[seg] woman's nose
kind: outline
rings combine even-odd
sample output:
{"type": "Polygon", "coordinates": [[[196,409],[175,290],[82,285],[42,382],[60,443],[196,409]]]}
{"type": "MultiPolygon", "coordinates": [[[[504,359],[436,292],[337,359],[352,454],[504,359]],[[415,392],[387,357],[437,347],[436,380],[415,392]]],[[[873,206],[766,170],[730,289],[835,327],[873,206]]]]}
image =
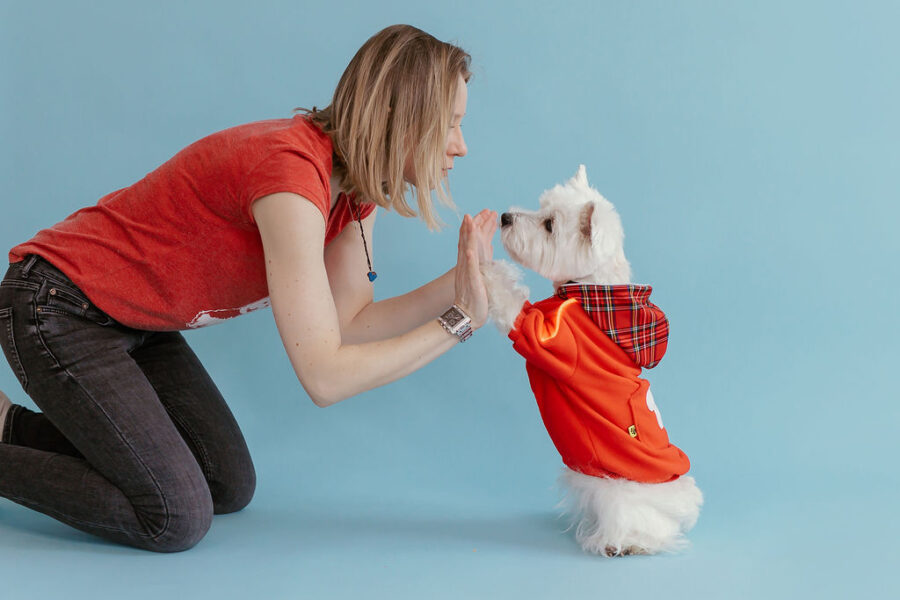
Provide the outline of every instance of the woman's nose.
{"type": "Polygon", "coordinates": [[[463,157],[467,154],[467,148],[461,130],[457,134],[452,137],[451,143],[448,148],[448,155],[463,157]]]}

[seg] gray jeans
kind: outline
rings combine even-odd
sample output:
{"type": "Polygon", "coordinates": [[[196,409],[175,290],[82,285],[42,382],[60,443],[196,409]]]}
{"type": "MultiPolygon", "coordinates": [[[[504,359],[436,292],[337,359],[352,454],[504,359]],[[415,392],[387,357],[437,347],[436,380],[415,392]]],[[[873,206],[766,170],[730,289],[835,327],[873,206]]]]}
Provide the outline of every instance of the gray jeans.
{"type": "Polygon", "coordinates": [[[159,552],[181,551],[193,546],[208,532],[213,514],[238,511],[249,503],[255,488],[255,472],[243,435],[218,389],[180,333],[144,331],[126,327],[95,306],[67,276],[44,259],[31,254],[23,261],[11,265],[0,285],[0,346],[22,387],[43,413],[37,413],[13,404],[0,439],[0,495],[76,528],[116,542],[159,552]]]}

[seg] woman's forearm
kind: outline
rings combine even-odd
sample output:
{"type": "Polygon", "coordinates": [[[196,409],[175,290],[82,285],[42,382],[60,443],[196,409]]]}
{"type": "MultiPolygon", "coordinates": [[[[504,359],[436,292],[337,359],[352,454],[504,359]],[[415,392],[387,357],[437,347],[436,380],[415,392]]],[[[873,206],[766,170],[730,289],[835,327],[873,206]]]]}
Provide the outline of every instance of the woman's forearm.
{"type": "Polygon", "coordinates": [[[449,334],[435,318],[401,335],[388,339],[366,343],[341,346],[332,360],[326,361],[333,373],[321,373],[320,381],[330,381],[328,389],[321,388],[310,394],[314,402],[321,407],[326,407],[365,391],[397,380],[419,369],[459,343],[457,335],[449,334]]]}
{"type": "Polygon", "coordinates": [[[391,338],[406,333],[423,324],[438,317],[453,303],[455,294],[454,278],[455,266],[441,276],[414,290],[402,295],[369,304],[342,330],[342,344],[358,344],[391,338]]]}

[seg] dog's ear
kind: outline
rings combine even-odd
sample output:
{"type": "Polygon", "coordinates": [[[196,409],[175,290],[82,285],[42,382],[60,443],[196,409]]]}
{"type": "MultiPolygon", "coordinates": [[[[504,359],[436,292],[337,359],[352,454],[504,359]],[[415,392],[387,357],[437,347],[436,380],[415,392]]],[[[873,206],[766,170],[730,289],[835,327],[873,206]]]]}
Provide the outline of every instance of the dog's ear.
{"type": "Polygon", "coordinates": [[[585,165],[581,164],[578,168],[576,174],[570,179],[570,183],[574,186],[578,187],[589,188],[589,186],[587,178],[585,165]]]}
{"type": "Polygon", "coordinates": [[[592,218],[595,208],[595,203],[591,201],[586,203],[582,209],[579,216],[579,230],[582,236],[589,242],[591,241],[592,225],[592,218]]]}
{"type": "Polygon", "coordinates": [[[588,203],[592,208],[589,214],[590,239],[592,250],[600,260],[608,260],[622,245],[624,238],[624,233],[617,217],[614,216],[611,206],[608,208],[594,201],[588,203]]]}

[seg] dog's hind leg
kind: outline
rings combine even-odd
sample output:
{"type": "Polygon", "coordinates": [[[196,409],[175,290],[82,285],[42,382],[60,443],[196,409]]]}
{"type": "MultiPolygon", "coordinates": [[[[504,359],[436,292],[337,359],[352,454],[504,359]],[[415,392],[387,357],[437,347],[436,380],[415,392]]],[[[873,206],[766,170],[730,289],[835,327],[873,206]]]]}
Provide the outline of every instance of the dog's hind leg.
{"type": "Polygon", "coordinates": [[[594,477],[575,472],[564,467],[560,477],[560,483],[567,494],[563,502],[576,530],[576,539],[585,551],[604,556],[622,556],[632,554],[653,554],[664,551],[675,551],[688,545],[684,535],[695,524],[703,498],[692,477],[685,476],[670,482],[647,484],[621,479],[594,477]]]}

